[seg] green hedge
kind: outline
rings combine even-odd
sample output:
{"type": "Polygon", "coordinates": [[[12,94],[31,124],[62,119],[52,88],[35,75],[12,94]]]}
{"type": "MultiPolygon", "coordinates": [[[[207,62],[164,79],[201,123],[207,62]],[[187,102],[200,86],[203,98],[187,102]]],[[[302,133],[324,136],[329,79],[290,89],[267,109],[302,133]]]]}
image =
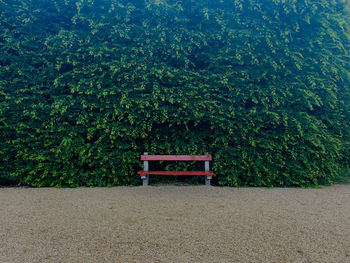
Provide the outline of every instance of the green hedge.
{"type": "MultiPolygon", "coordinates": [[[[213,168],[216,174],[215,182],[220,185],[239,186],[309,186],[332,183],[340,166],[349,163],[350,114],[349,105],[350,67],[349,63],[350,37],[349,11],[344,1],[260,0],[182,0],[82,0],[76,1],[20,0],[4,1],[0,2],[0,184],[12,183],[35,186],[77,186],[136,185],[141,182],[135,171],[141,168],[139,157],[145,150],[152,154],[202,154],[209,151],[214,157],[213,168]]],[[[190,164],[168,164],[167,168],[192,169],[190,164]]]]}

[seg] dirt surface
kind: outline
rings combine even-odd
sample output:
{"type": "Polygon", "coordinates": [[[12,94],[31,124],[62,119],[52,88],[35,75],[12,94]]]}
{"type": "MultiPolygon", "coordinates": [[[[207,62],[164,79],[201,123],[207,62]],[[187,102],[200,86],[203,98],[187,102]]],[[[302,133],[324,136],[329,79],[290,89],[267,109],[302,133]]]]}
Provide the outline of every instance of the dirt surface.
{"type": "Polygon", "coordinates": [[[198,186],[166,186],[64,189],[43,188],[39,189],[27,188],[0,188],[0,262],[145,262],[268,262],[301,262],[350,263],[350,185],[337,185],[320,189],[301,189],[225,188],[198,186]]]}

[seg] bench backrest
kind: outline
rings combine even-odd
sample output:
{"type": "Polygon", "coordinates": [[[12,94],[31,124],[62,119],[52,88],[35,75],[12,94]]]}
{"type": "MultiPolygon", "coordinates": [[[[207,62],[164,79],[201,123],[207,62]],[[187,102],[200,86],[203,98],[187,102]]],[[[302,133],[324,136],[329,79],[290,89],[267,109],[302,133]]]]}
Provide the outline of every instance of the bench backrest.
{"type": "Polygon", "coordinates": [[[210,155],[141,155],[141,161],[212,161],[212,156],[210,155]]]}

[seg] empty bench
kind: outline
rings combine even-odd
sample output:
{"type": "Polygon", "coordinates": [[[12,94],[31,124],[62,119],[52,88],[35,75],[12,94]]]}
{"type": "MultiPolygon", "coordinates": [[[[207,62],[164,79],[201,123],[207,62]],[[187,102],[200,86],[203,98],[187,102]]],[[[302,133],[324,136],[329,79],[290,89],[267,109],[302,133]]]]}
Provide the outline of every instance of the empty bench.
{"type": "Polygon", "coordinates": [[[148,153],[144,153],[141,157],[141,161],[144,161],[144,169],[137,172],[141,177],[143,184],[143,186],[147,186],[149,183],[149,175],[205,175],[205,185],[210,186],[211,179],[214,174],[209,168],[209,161],[212,161],[212,156],[208,155],[148,155],[148,153]],[[149,171],[149,161],[204,161],[204,171],[149,171]]]}

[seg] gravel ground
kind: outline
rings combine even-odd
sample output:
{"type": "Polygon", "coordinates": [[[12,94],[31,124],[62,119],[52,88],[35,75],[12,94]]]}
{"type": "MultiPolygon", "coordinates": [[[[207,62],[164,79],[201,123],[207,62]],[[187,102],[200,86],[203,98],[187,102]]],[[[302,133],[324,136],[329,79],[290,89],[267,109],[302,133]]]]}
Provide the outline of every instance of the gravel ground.
{"type": "Polygon", "coordinates": [[[320,189],[277,188],[273,189],[255,188],[226,188],[198,186],[163,186],[144,187],[88,188],[66,189],[42,188],[0,188],[0,262],[143,262],[266,262],[301,262],[350,263],[350,185],[337,185],[320,189]]]}

